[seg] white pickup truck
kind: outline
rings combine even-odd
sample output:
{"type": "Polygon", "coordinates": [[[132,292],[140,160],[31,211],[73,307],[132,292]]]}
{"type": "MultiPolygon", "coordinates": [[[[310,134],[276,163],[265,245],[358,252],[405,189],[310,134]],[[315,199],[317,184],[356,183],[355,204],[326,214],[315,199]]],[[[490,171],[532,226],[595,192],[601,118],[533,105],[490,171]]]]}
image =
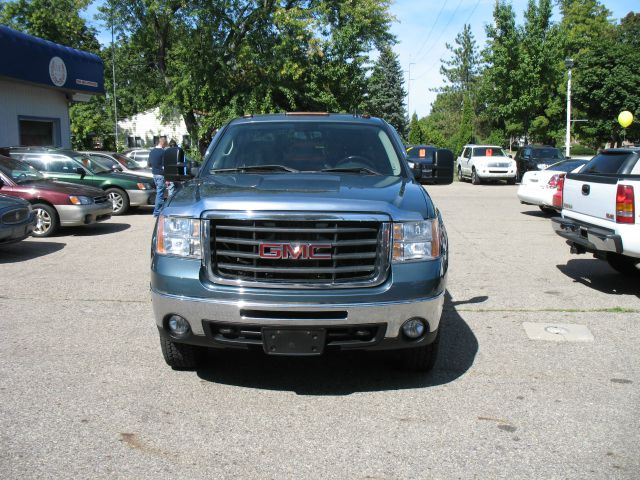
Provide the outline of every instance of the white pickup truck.
{"type": "Polygon", "coordinates": [[[553,227],[557,234],[566,239],[573,253],[580,254],[590,252],[597,258],[607,261],[616,270],[624,274],[640,276],[640,147],[604,150],[597,155],[578,173],[570,173],[565,176],[562,192],[562,217],[553,219],[553,227]]]}

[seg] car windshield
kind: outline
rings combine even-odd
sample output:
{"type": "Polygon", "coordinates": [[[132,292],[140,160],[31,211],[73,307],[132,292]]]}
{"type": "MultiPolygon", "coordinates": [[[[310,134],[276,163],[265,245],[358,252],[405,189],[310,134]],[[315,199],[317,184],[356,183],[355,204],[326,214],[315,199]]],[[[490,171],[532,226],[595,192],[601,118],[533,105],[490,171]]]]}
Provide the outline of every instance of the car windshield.
{"type": "Polygon", "coordinates": [[[353,124],[322,122],[290,122],[290,121],[232,125],[227,128],[213,150],[208,154],[206,166],[210,173],[239,170],[248,171],[269,171],[278,173],[296,171],[329,171],[358,174],[367,174],[400,175],[402,171],[400,160],[391,140],[383,129],[374,125],[353,124]]]}
{"type": "Polygon", "coordinates": [[[554,164],[548,167],[546,170],[568,172],[570,172],[584,165],[588,162],[585,160],[566,160],[554,164]]]}
{"type": "Polygon", "coordinates": [[[618,173],[622,168],[624,164],[632,154],[627,152],[611,152],[607,153],[602,153],[595,156],[583,169],[580,173],[594,173],[611,174],[618,173]]]}
{"type": "Polygon", "coordinates": [[[413,159],[428,161],[433,161],[434,149],[423,146],[414,146],[416,147],[411,147],[407,149],[407,154],[408,158],[413,159]]]}
{"type": "Polygon", "coordinates": [[[97,174],[102,173],[107,173],[112,171],[111,167],[106,165],[107,160],[98,160],[85,155],[79,154],[71,155],[74,160],[78,161],[82,166],[97,174]]]}
{"type": "Polygon", "coordinates": [[[23,162],[8,158],[4,158],[0,160],[0,171],[9,177],[18,184],[25,183],[32,181],[41,180],[45,178],[40,172],[31,166],[23,162]]]}
{"type": "Polygon", "coordinates": [[[477,147],[473,149],[473,156],[480,157],[507,157],[506,153],[502,149],[498,147],[477,147]]]}
{"type": "Polygon", "coordinates": [[[559,149],[553,148],[533,148],[531,154],[532,158],[537,159],[564,159],[565,157],[559,149]]]}
{"type": "Polygon", "coordinates": [[[123,155],[116,153],[112,155],[119,162],[128,169],[131,170],[141,170],[142,168],[136,162],[129,158],[123,155]]]}

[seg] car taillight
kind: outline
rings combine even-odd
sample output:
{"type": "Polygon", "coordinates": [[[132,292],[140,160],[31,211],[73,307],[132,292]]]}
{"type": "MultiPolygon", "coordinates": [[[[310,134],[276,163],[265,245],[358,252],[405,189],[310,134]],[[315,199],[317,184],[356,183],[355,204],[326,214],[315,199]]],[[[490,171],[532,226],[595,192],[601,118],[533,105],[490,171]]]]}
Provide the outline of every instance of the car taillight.
{"type": "MultiPolygon", "coordinates": [[[[553,196],[553,200],[552,202],[553,206],[562,209],[563,205],[563,191],[565,176],[563,173],[558,175],[554,175],[554,177],[558,177],[556,181],[556,191],[553,196]]],[[[549,183],[551,185],[551,179],[549,183]]]]}
{"type": "Polygon", "coordinates": [[[635,209],[634,205],[635,203],[633,186],[627,185],[618,185],[616,199],[616,223],[635,224],[635,209]]]}
{"type": "Polygon", "coordinates": [[[549,179],[548,183],[548,187],[551,188],[557,188],[557,185],[560,178],[560,176],[559,174],[555,174],[549,179]]]}

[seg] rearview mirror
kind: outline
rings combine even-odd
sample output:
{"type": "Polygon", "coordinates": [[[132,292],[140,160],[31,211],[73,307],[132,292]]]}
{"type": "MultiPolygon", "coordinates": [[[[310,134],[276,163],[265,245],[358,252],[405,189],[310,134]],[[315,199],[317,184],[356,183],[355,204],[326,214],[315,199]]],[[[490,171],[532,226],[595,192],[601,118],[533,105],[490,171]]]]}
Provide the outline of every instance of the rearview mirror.
{"type": "Polygon", "coordinates": [[[454,155],[452,151],[445,149],[438,149],[434,154],[434,160],[431,178],[426,178],[425,183],[443,185],[447,185],[453,183],[454,163],[454,155]]]}
{"type": "Polygon", "coordinates": [[[86,171],[83,167],[77,167],[76,169],[76,173],[80,175],[81,179],[85,179],[83,178],[85,177],[87,172],[86,171]]]}
{"type": "Polygon", "coordinates": [[[188,167],[188,163],[186,160],[184,152],[180,147],[173,147],[165,149],[163,156],[164,176],[167,181],[184,181],[189,180],[194,177],[188,167]]]}

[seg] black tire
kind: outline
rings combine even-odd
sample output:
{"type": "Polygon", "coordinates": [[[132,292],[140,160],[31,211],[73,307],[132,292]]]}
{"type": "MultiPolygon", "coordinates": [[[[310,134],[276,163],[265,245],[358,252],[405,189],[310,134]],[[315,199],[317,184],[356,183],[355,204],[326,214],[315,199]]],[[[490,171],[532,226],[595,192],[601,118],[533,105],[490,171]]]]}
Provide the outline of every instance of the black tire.
{"type": "Polygon", "coordinates": [[[477,173],[474,167],[472,170],[471,179],[471,181],[473,185],[480,185],[482,182],[477,173]]]}
{"type": "Polygon", "coordinates": [[[403,349],[398,351],[399,366],[405,370],[417,372],[429,372],[434,368],[437,358],[440,338],[440,334],[438,333],[435,340],[431,344],[423,346],[412,348],[403,349]]]}
{"type": "Polygon", "coordinates": [[[516,183],[516,177],[514,177],[509,179],[508,178],[507,183],[509,185],[515,185],[516,183]]]}
{"type": "Polygon", "coordinates": [[[105,192],[110,200],[113,202],[113,208],[112,215],[117,216],[125,214],[129,209],[129,199],[127,193],[123,190],[119,188],[108,188],[105,192]]]}
{"type": "Polygon", "coordinates": [[[458,181],[463,182],[461,181],[465,181],[464,180],[462,176],[462,173],[461,168],[462,167],[458,166],[457,173],[458,181]]]}
{"type": "Polygon", "coordinates": [[[49,237],[56,233],[59,227],[59,220],[57,212],[53,207],[47,204],[37,203],[32,205],[36,218],[36,224],[35,224],[32,232],[32,236],[40,238],[49,237]]]}
{"type": "Polygon", "coordinates": [[[195,370],[199,364],[199,359],[202,349],[196,346],[185,344],[177,343],[165,337],[161,336],[160,341],[162,353],[166,363],[175,370],[195,370]]]}
{"type": "Polygon", "coordinates": [[[555,209],[548,207],[540,205],[539,207],[541,211],[545,213],[550,215],[555,214],[557,213],[555,209]]]}
{"type": "Polygon", "coordinates": [[[629,276],[640,277],[640,259],[618,254],[609,253],[607,256],[607,260],[610,266],[621,274],[629,276]]]}

